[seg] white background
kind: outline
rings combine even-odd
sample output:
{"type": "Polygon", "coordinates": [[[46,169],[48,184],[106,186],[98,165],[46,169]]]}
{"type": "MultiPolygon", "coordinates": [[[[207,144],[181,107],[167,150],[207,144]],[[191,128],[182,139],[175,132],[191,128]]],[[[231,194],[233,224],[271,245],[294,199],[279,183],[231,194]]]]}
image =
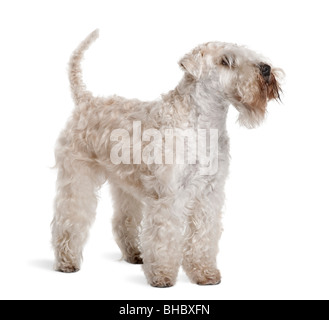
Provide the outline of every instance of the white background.
{"type": "Polygon", "coordinates": [[[13,0],[0,3],[0,34],[1,150],[0,183],[1,191],[0,214],[0,299],[329,299],[329,215],[328,194],[329,179],[328,160],[329,119],[328,86],[329,63],[327,1],[212,1],[208,0],[140,1],[17,1],[13,0]],[[83,269],[77,274],[63,274],[52,271],[53,255],[50,244],[50,223],[52,219],[56,174],[51,168],[54,164],[53,148],[57,137],[73,107],[67,77],[67,64],[70,54],[79,42],[95,28],[100,28],[100,37],[87,53],[84,67],[84,78],[88,88],[96,94],[108,95],[115,93],[130,98],[153,99],[175,87],[182,75],[177,63],[180,57],[200,43],[215,40],[243,44],[269,57],[274,65],[284,68],[286,75],[282,105],[274,102],[269,105],[267,121],[259,128],[252,130],[241,128],[235,122],[238,113],[231,107],[228,119],[232,157],[224,219],[225,231],[220,246],[218,261],[223,277],[221,285],[201,287],[190,283],[182,271],[175,287],[168,289],[156,289],[148,286],[140,267],[120,261],[120,252],[113,240],[110,222],[112,211],[107,185],[102,189],[97,218],[85,249],[83,269]]]}

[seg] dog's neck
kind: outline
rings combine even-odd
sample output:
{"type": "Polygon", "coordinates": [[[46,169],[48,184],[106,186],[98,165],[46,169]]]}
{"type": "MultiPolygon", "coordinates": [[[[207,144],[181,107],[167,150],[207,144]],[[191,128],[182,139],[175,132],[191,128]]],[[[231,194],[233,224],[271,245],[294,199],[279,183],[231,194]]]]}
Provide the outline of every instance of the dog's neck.
{"type": "Polygon", "coordinates": [[[222,132],[226,131],[226,121],[229,105],[229,104],[219,91],[217,95],[212,94],[217,91],[211,87],[211,83],[208,83],[194,80],[194,79],[186,74],[176,88],[172,92],[168,94],[174,96],[179,98],[180,103],[178,105],[174,102],[177,108],[184,108],[184,110],[188,109],[195,114],[195,118],[198,121],[194,124],[199,128],[211,128],[218,129],[222,132]]]}

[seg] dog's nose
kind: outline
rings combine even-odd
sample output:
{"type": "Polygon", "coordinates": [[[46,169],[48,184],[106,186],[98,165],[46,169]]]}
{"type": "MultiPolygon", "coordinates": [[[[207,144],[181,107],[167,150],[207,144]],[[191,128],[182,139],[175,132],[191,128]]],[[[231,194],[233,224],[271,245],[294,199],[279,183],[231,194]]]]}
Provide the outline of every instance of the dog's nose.
{"type": "Polygon", "coordinates": [[[268,78],[270,76],[271,72],[271,67],[269,65],[265,64],[261,64],[260,66],[260,70],[262,75],[264,78],[268,78]]]}

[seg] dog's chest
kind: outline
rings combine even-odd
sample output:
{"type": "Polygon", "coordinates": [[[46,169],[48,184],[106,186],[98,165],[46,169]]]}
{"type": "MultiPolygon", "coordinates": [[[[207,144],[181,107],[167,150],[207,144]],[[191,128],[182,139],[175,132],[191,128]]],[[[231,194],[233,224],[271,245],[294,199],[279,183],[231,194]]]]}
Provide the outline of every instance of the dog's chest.
{"type": "Polygon", "coordinates": [[[196,145],[196,160],[194,164],[187,163],[174,166],[173,175],[173,182],[178,190],[185,191],[192,189],[196,192],[204,193],[211,186],[225,181],[228,173],[229,161],[229,139],[225,132],[212,143],[208,136],[207,143],[203,143],[200,138],[201,143],[196,145]]]}

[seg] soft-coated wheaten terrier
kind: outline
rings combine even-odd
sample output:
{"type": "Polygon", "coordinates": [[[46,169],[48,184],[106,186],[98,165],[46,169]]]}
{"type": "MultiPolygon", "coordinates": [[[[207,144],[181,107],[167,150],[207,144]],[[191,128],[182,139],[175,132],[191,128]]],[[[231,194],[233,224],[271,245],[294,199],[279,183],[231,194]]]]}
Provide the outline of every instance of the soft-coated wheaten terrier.
{"type": "Polygon", "coordinates": [[[76,106],[65,128],[60,135],[56,148],[56,165],[58,170],[57,195],[55,202],[55,213],[52,225],[53,244],[56,258],[55,269],[64,272],[74,272],[80,269],[83,247],[87,239],[89,229],[95,218],[97,202],[97,191],[104,182],[108,181],[111,187],[114,204],[113,233],[125,260],[132,263],[142,263],[147,280],[152,286],[163,287],[173,286],[181,264],[191,281],[198,284],[218,284],[222,278],[215,262],[221,233],[221,212],[224,200],[224,186],[229,166],[229,140],[226,129],[226,116],[231,103],[239,112],[239,123],[250,128],[259,124],[264,119],[268,100],[279,99],[281,70],[272,68],[266,59],[246,48],[227,43],[211,42],[200,45],[178,62],[184,73],[183,78],[175,89],[163,95],[159,100],[148,102],[129,100],[118,96],[94,97],[83,85],[80,64],[84,52],[98,36],[97,29],[83,41],[73,54],[69,66],[69,75],[73,96],[76,106]]]}

